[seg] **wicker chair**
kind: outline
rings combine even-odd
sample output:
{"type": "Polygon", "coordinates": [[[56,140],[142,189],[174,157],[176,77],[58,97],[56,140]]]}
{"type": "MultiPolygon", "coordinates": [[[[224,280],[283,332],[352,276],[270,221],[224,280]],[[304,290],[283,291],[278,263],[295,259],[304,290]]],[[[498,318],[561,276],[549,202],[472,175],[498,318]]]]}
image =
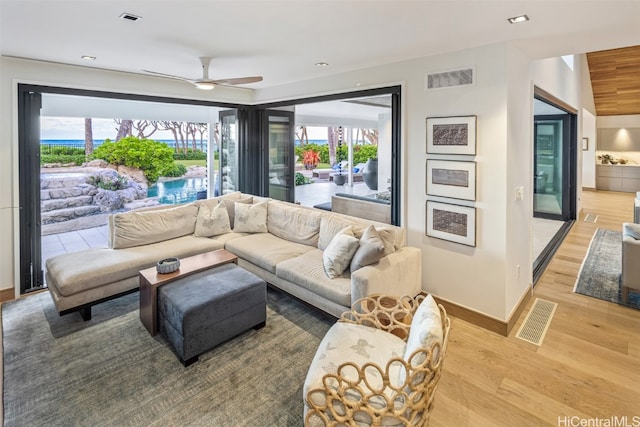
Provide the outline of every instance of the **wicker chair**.
{"type": "Polygon", "coordinates": [[[394,426],[427,426],[431,412],[436,388],[440,378],[450,330],[450,321],[444,308],[431,299],[423,304],[424,296],[410,297],[372,296],[356,301],[350,312],[345,312],[324,338],[309,369],[304,387],[305,413],[305,426],[394,426]],[[425,317],[425,309],[431,311],[427,316],[435,316],[431,324],[441,322],[438,339],[427,347],[421,345],[428,333],[420,330],[420,319],[425,317]],[[418,330],[411,334],[411,328],[415,316],[418,330]]]}

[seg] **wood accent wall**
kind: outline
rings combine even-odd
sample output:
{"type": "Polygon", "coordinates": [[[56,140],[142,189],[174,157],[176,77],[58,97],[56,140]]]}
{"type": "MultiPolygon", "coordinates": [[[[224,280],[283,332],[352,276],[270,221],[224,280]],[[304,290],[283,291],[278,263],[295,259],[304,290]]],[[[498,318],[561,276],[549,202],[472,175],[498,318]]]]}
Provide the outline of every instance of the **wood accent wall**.
{"type": "Polygon", "coordinates": [[[622,115],[640,114],[640,46],[629,47],[596,52],[586,53],[588,62],[597,116],[622,115]]]}

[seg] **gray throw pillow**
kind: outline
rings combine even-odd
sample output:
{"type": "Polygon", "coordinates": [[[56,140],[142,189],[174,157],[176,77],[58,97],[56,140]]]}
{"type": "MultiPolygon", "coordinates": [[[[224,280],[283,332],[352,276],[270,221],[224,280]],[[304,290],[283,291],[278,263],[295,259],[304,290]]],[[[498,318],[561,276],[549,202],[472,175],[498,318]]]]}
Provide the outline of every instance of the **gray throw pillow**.
{"type": "Polygon", "coordinates": [[[377,263],[384,255],[385,251],[385,246],[378,232],[372,224],[364,232],[359,242],[359,246],[354,255],[351,262],[350,269],[352,273],[357,270],[365,266],[377,263]]]}

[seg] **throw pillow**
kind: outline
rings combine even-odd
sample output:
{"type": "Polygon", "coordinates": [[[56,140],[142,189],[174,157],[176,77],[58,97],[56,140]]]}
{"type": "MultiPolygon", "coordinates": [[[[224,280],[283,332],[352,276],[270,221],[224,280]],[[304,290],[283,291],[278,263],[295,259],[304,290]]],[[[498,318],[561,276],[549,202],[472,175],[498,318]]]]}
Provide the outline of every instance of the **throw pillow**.
{"type": "MultiPolygon", "coordinates": [[[[411,326],[404,357],[407,361],[411,354],[419,348],[430,348],[436,341],[442,345],[443,339],[443,333],[441,313],[433,297],[429,294],[420,305],[416,311],[412,320],[411,326]]],[[[425,355],[419,355],[413,358],[412,364],[415,366],[425,361],[425,355]]],[[[434,363],[438,359],[439,353],[435,352],[432,357],[434,363]]]]}
{"type": "Polygon", "coordinates": [[[359,240],[353,234],[351,227],[347,227],[335,236],[323,252],[323,263],[324,271],[331,280],[342,275],[349,266],[351,260],[359,245],[359,240]]]}
{"type": "Polygon", "coordinates": [[[235,203],[248,204],[253,204],[253,197],[243,197],[245,198],[229,199],[221,199],[227,209],[229,219],[230,227],[233,228],[235,219],[235,203]]]}
{"type": "Polygon", "coordinates": [[[224,203],[220,202],[211,210],[205,203],[200,205],[196,222],[194,236],[199,237],[210,237],[231,232],[231,228],[228,213],[224,203]]]}
{"type": "Polygon", "coordinates": [[[268,201],[256,204],[250,204],[236,203],[235,208],[235,217],[233,230],[236,232],[259,233],[265,233],[268,231],[267,226],[267,213],[268,215],[267,205],[268,201]]]}
{"type": "Polygon", "coordinates": [[[359,241],[359,246],[355,253],[351,262],[350,269],[352,273],[357,270],[365,266],[377,263],[384,255],[385,246],[378,232],[372,224],[365,231],[359,241]]]}

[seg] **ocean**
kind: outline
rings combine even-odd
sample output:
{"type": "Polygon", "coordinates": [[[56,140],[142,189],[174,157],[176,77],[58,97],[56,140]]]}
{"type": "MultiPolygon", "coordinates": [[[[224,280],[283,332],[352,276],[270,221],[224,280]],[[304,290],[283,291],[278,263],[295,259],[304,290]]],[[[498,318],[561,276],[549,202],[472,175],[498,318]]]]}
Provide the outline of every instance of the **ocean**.
{"type": "MultiPolygon", "coordinates": [[[[40,139],[41,145],[65,146],[79,148],[84,148],[84,139],[40,139]]],[[[314,139],[309,141],[310,144],[326,145],[329,142],[326,140],[314,139]]],[[[175,147],[175,141],[171,139],[162,139],[157,141],[163,142],[171,147],[175,147]]],[[[94,147],[101,145],[104,141],[104,139],[95,139],[94,142],[94,147]]],[[[202,140],[206,151],[206,149],[208,142],[207,140],[202,140]]],[[[295,141],[295,145],[300,145],[300,141],[296,139],[295,141]]],[[[200,142],[197,140],[197,146],[200,147],[200,142]]],[[[192,146],[190,142],[189,147],[192,146]]]]}

